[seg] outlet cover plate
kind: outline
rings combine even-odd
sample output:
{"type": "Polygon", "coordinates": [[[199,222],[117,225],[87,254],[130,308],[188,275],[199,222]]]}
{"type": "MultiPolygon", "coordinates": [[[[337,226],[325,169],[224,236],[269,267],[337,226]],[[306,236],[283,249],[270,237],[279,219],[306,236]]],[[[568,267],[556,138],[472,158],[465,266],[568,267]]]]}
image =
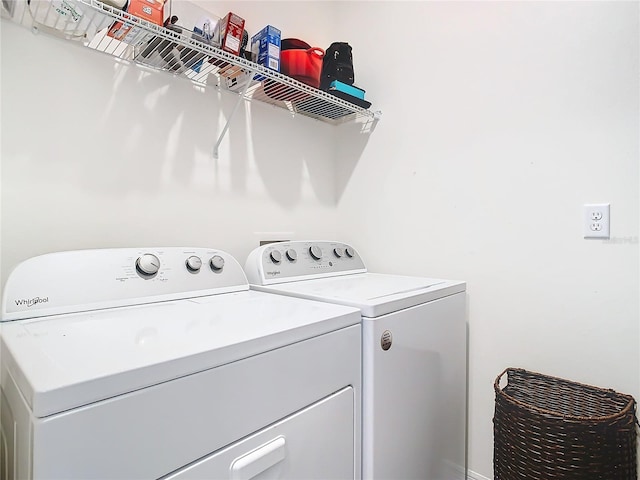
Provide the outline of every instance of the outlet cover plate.
{"type": "Polygon", "coordinates": [[[610,204],[585,204],[584,207],[583,224],[584,238],[603,238],[607,239],[610,238],[610,204]]]}

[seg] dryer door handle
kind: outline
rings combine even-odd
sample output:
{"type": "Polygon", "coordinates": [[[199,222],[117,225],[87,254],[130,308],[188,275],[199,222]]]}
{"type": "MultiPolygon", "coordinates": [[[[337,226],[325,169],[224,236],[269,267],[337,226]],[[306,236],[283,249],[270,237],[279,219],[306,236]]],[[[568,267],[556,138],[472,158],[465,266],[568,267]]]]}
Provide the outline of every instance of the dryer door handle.
{"type": "Polygon", "coordinates": [[[249,480],[255,477],[269,468],[284,460],[286,454],[285,449],[286,444],[285,437],[279,436],[273,440],[242,456],[235,459],[230,466],[231,480],[249,480]]]}

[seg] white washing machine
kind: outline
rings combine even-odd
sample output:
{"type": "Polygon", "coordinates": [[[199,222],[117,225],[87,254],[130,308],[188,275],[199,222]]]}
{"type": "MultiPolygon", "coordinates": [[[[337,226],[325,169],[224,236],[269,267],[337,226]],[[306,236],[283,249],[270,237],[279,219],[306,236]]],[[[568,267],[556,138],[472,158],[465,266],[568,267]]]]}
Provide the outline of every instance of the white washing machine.
{"type": "Polygon", "coordinates": [[[2,324],[0,478],[5,479],[269,479],[278,478],[297,479],[360,478],[361,330],[358,309],[250,291],[240,264],[226,252],[204,248],[147,248],[74,251],[43,255],[21,263],[8,278],[3,298],[2,324]]]}
{"type": "Polygon", "coordinates": [[[364,479],[392,479],[449,480],[466,478],[466,284],[458,281],[369,273],[359,254],[352,246],[338,242],[308,241],[294,241],[269,244],[255,249],[247,259],[245,270],[252,288],[260,291],[356,307],[361,310],[363,341],[363,407],[362,470],[364,479]]]}

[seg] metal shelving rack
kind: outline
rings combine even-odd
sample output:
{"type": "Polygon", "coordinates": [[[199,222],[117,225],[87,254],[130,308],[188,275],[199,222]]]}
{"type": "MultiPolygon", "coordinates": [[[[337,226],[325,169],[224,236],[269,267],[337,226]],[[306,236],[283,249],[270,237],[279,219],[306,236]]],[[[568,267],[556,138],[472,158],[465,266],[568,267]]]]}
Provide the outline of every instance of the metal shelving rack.
{"type": "Polygon", "coordinates": [[[215,144],[213,154],[217,159],[219,146],[241,101],[257,101],[287,110],[292,114],[309,117],[334,125],[355,121],[370,124],[378,121],[381,115],[380,111],[365,109],[238,56],[233,55],[203,41],[202,37],[181,30],[161,27],[96,0],[55,0],[22,0],[2,0],[4,16],[33,29],[36,33],[41,31],[81,42],[87,47],[124,61],[137,63],[150,68],[185,78],[194,83],[203,86],[215,85],[219,88],[238,95],[238,100],[215,144]],[[110,26],[117,21],[132,26],[135,32],[127,38],[127,44],[107,35],[110,26]],[[61,6],[67,10],[66,15],[60,15],[61,6]]]}

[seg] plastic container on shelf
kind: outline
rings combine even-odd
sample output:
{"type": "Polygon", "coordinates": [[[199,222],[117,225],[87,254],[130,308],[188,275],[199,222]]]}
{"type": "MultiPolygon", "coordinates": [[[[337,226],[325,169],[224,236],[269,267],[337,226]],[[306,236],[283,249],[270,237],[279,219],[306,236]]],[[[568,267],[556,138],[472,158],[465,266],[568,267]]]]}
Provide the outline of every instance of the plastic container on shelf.
{"type": "MultiPolygon", "coordinates": [[[[89,41],[101,30],[108,27],[112,22],[112,17],[102,11],[97,2],[94,7],[76,0],[33,0],[29,2],[23,0],[12,2],[1,2],[14,20],[25,25],[29,25],[47,32],[63,36],[70,39],[85,40],[89,41]],[[9,4],[11,9],[6,8],[9,4]]],[[[119,8],[118,6],[110,5],[119,8]]]]}

